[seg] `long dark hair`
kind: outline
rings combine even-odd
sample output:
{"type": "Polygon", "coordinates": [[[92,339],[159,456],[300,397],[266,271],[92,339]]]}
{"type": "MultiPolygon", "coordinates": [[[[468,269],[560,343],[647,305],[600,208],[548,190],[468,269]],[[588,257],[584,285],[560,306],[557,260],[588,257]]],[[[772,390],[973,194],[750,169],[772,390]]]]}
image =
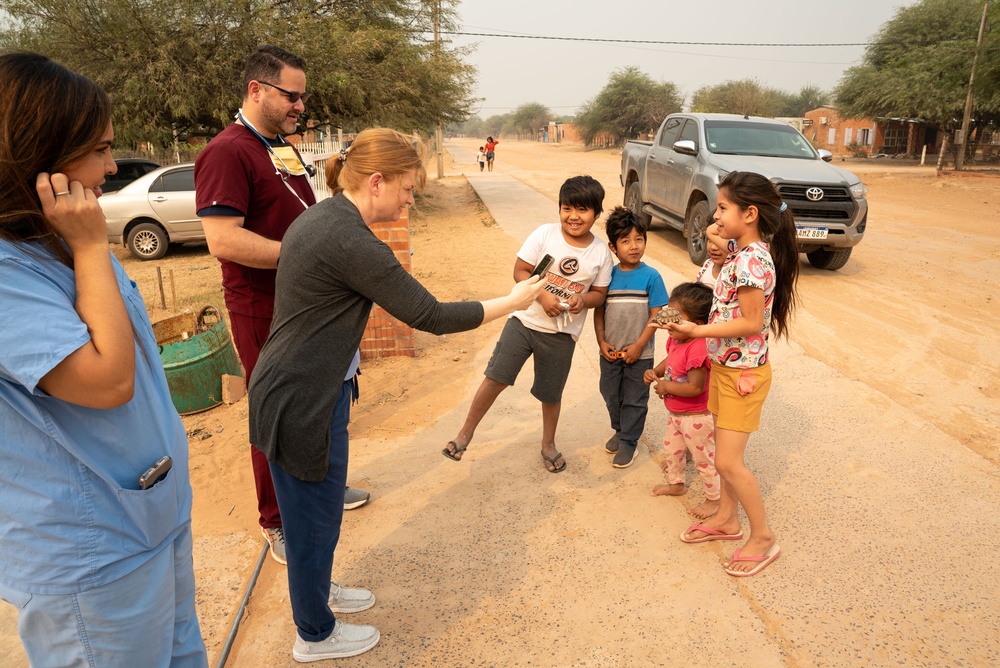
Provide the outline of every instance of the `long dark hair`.
{"type": "Polygon", "coordinates": [[[93,81],[68,69],[44,56],[32,53],[16,52],[0,55],[0,156],[0,238],[15,242],[39,240],[53,250],[64,263],[71,264],[69,255],[43,213],[36,189],[36,178],[41,172],[55,173],[81,158],[96,147],[103,138],[111,119],[111,103],[105,92],[93,81]]]}
{"type": "Polygon", "coordinates": [[[758,228],[762,240],[768,244],[776,272],[771,313],[771,327],[778,337],[787,336],[791,314],[797,304],[796,285],[799,272],[799,258],[793,212],[787,207],[782,211],[782,199],[774,185],[762,175],[751,172],[730,172],[719,185],[719,191],[725,191],[727,198],[742,210],[746,210],[750,205],[756,207],[758,212],[758,228]]]}

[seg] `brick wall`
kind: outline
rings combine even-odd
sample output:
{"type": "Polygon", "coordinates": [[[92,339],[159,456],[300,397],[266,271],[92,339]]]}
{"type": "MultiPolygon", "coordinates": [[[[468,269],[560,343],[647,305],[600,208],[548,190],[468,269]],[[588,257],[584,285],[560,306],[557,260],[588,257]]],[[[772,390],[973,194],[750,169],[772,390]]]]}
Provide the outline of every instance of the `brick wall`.
{"type": "MultiPolygon", "coordinates": [[[[362,360],[368,360],[380,357],[399,356],[414,357],[414,334],[413,329],[397,320],[380,307],[376,305],[373,309],[360,346],[362,360]]],[[[407,210],[399,220],[391,223],[372,224],[371,228],[377,237],[389,245],[404,268],[412,273],[407,210]]]]}
{"type": "Polygon", "coordinates": [[[865,118],[841,119],[833,107],[820,107],[805,112],[805,118],[810,123],[802,128],[803,134],[814,143],[816,147],[828,150],[835,155],[845,155],[849,153],[846,145],[853,142],[862,145],[877,149],[881,144],[882,124],[877,124],[873,120],[865,118]],[[862,139],[865,135],[862,131],[867,131],[867,141],[862,139]],[[833,132],[833,142],[830,141],[831,128],[833,132]]]}

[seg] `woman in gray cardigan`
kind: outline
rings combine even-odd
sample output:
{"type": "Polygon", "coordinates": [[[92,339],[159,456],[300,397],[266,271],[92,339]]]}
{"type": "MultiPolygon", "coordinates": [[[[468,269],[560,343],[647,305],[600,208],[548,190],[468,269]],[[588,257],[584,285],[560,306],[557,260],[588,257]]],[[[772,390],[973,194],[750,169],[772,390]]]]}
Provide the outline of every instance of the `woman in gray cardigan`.
{"type": "Polygon", "coordinates": [[[373,606],[375,597],[366,589],[342,587],[329,581],[340,529],[348,464],[348,427],[351,400],[356,400],[359,346],[373,303],[414,328],[438,334],[468,330],[531,304],[542,287],[535,278],[516,284],[507,296],[481,302],[440,303],[399,264],[392,250],[369,230],[371,223],[396,221],[413,201],[413,189],[422,186],[426,177],[421,157],[410,138],[390,129],[370,129],[359,134],[349,150],[327,163],[327,183],[336,185],[336,195],[310,208],[295,221],[283,239],[277,274],[274,318],[250,385],[250,441],[267,455],[283,520],[291,605],[298,632],[292,654],[300,662],[358,655],[377,645],[380,633],[372,626],[346,624],[333,614],[356,612],[373,606]]]}

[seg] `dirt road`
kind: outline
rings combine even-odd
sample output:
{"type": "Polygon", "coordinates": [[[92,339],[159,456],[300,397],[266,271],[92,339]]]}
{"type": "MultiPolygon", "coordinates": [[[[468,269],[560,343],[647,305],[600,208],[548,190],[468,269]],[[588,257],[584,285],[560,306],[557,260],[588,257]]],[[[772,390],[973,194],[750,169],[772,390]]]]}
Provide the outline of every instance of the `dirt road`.
{"type": "MultiPolygon", "coordinates": [[[[829,451],[831,460],[850,435],[828,433],[830,444],[796,432],[794,424],[776,425],[760,438],[786,450],[764,480],[775,523],[786,533],[788,552],[774,571],[748,586],[719,574],[719,549],[678,547],[675,535],[687,522],[681,503],[647,495],[660,472],[648,457],[625,471],[614,470],[593,446],[603,407],[588,376],[565,403],[564,437],[571,468],[559,477],[544,473],[537,451],[538,407],[520,384],[498,403],[461,466],[442,458],[438,450],[457,428],[500,327],[495,322],[479,331],[440,338],[418,334],[418,356],[366,364],[352,426],[352,484],[373,490],[373,503],[347,514],[335,574],[344,583],[376,586],[380,604],[357,622],[378,624],[384,641],[370,654],[337,665],[558,666],[708,665],[888,665],[906,661],[884,649],[906,647],[915,665],[946,663],[941,637],[953,628],[995,639],[995,610],[961,603],[874,631],[858,626],[853,639],[874,637],[863,649],[824,657],[818,648],[838,643],[843,625],[884,623],[887,606],[900,610],[923,597],[924,584],[907,575],[905,562],[891,562],[870,581],[854,570],[857,555],[912,543],[910,527],[880,524],[894,500],[882,486],[895,458],[892,452],[854,453],[848,491],[838,488],[831,502],[849,508],[851,522],[820,535],[798,506],[804,449],[829,451]],[[857,590],[856,600],[839,600],[807,615],[783,599],[790,591],[823,590],[832,580],[857,590]],[[879,529],[854,541],[856,531],[879,529]]],[[[972,459],[943,451],[922,469],[907,459],[905,475],[943,481],[935,497],[903,494],[905,504],[937,503],[971,517],[977,496],[957,481],[964,475],[996,477],[1000,446],[996,344],[1000,343],[992,289],[1000,268],[1000,188],[994,179],[936,178],[932,170],[851,164],[871,187],[869,232],[845,268],[832,274],[804,266],[799,286],[803,304],[792,327],[793,345],[851,378],[823,410],[796,403],[797,377],[779,387],[770,404],[829,415],[831,426],[896,430],[910,438],[908,407],[956,440],[929,433],[929,442],[960,451],[964,445],[990,460],[968,468],[942,463],[972,459]],[[881,425],[851,420],[870,401],[885,415],[881,425]],[[875,387],[895,402],[861,391],[855,401],[849,387],[875,387]]],[[[184,418],[190,432],[199,617],[214,665],[261,547],[246,441],[246,403],[184,418]]],[[[415,275],[442,299],[459,300],[492,296],[509,285],[513,256],[521,242],[494,226],[461,176],[431,183],[411,225],[415,275]]],[[[563,179],[589,172],[608,188],[607,207],[621,203],[617,152],[501,141],[495,166],[553,199],[563,179]]],[[[293,634],[283,567],[266,560],[228,666],[292,665],[289,652],[293,634]]],[[[154,268],[174,271],[180,309],[221,302],[219,264],[200,246],[177,249],[158,263],[140,263],[115,250],[139,285],[154,320],[169,314],[159,307],[154,268]]],[[[681,236],[671,230],[655,230],[647,254],[682,275],[694,274],[681,236]]],[[[24,666],[11,606],[0,606],[0,666],[24,666]]],[[[450,173],[469,168],[476,140],[457,140],[456,148],[470,155],[450,173]]],[[[946,507],[933,535],[951,532],[946,507]]],[[[958,556],[945,566],[970,563],[958,556]]]]}
{"type": "MultiPolygon", "coordinates": [[[[792,326],[792,338],[812,356],[877,389],[918,413],[977,453],[1000,466],[1000,327],[1000,176],[936,177],[933,167],[902,167],[879,160],[841,164],[858,174],[869,188],[870,215],[867,234],[845,267],[833,273],[812,268],[803,257],[799,289],[802,305],[792,326]]],[[[585,151],[577,145],[536,144],[500,141],[494,169],[512,175],[553,199],[566,176],[588,173],[606,187],[605,207],[622,204],[624,193],[619,180],[620,150],[585,151]]],[[[682,236],[671,229],[655,229],[647,253],[683,274],[689,261],[682,236]]],[[[474,154],[477,140],[453,141],[474,154]]]]}

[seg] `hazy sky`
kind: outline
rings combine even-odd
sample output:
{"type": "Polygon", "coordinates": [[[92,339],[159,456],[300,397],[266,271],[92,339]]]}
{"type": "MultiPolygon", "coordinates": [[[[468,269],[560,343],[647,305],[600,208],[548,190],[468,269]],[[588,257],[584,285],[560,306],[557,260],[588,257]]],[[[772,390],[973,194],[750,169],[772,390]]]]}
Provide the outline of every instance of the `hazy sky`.
{"type": "MultiPolygon", "coordinates": [[[[861,61],[865,47],[776,47],[613,44],[490,37],[445,36],[457,45],[479,44],[467,60],[479,69],[477,97],[485,98],[477,114],[483,118],[508,112],[525,102],[540,102],[557,115],[571,114],[601,90],[615,69],[635,65],[656,80],[675,82],[688,102],[698,87],[753,77],[768,86],[793,92],[810,83],[828,91],[836,85],[845,69],[861,61]]],[[[917,0],[840,0],[820,3],[809,0],[577,0],[571,3],[548,0],[463,0],[457,7],[462,32],[493,33],[557,37],[747,43],[866,43],[900,7],[915,4],[917,0]]]]}

